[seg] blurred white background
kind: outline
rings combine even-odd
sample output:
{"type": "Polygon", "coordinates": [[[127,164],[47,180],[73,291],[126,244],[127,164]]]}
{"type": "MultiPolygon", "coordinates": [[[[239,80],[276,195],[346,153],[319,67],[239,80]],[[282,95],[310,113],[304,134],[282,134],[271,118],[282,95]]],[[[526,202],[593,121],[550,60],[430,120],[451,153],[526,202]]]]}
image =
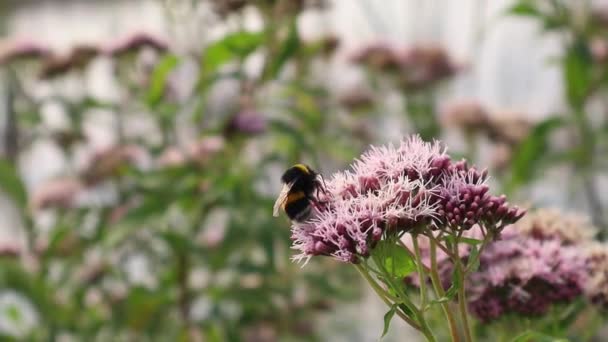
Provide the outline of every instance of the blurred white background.
{"type": "MultiPolygon", "coordinates": [[[[361,75],[344,64],[345,59],[363,43],[379,40],[401,45],[422,42],[444,45],[456,59],[467,66],[467,71],[457,78],[442,94],[442,101],[461,98],[474,98],[491,108],[523,112],[535,120],[560,111],[564,104],[560,102],[562,92],[561,77],[558,68],[551,67],[548,61],[559,53],[559,41],[542,35],[536,25],[523,19],[511,18],[502,15],[510,0],[333,0],[328,13],[308,12],[302,16],[300,24],[302,35],[311,39],[330,33],[339,36],[341,45],[329,75],[332,85],[338,89],[350,87],[363,81],[361,75]]],[[[176,50],[186,52],[218,37],[225,28],[210,25],[211,19],[204,6],[195,9],[188,0],[18,1],[3,0],[0,46],[14,40],[35,40],[49,45],[59,51],[68,51],[74,44],[103,44],[133,32],[147,32],[164,37],[173,43],[176,50]]],[[[376,341],[382,324],[383,305],[370,295],[359,303],[349,305],[348,314],[338,313],[327,319],[347,323],[354,317],[368,322],[373,327],[360,327],[350,336],[344,336],[342,331],[334,331],[333,340],[351,341],[355,336],[362,341],[376,341]]],[[[28,187],[32,187],[62,172],[62,158],[60,153],[50,146],[37,146],[20,162],[28,187]]],[[[563,183],[564,172],[556,170],[536,186],[543,190],[534,192],[535,202],[551,205],[584,205],[584,201],[563,198],[564,191],[554,185],[563,183]]],[[[74,87],[75,92],[91,92],[97,96],[111,98],[116,96],[108,64],[100,61],[91,66],[85,88],[74,87]]],[[[14,211],[5,198],[0,197],[1,239],[20,240],[20,228],[14,211]]],[[[112,144],[111,127],[101,116],[93,128],[93,148],[112,144]]],[[[45,114],[49,125],[61,125],[61,112],[50,104],[45,114]]],[[[387,140],[399,138],[402,127],[387,130],[387,140]]],[[[448,134],[445,138],[449,144],[457,147],[462,144],[459,137],[448,134]]],[[[253,12],[248,27],[255,29],[260,23],[253,12]]],[[[403,340],[397,328],[392,331],[392,338],[403,340]]],[[[4,115],[4,99],[0,97],[0,117],[4,115]]]]}

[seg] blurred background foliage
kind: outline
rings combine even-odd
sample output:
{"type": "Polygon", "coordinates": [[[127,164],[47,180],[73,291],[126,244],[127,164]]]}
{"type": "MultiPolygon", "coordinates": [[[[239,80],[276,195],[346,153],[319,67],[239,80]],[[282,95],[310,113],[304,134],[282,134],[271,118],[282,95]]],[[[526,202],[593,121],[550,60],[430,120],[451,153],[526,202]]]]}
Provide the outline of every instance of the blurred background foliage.
{"type": "MultiPolygon", "coordinates": [[[[518,17],[517,25],[533,24],[537,40],[551,40],[557,46],[540,67],[558,71],[564,88],[554,94],[558,105],[541,117],[526,113],[525,103],[507,107],[462,94],[455,82],[470,83],[479,61],[475,54],[456,59],[445,46],[421,34],[409,43],[378,37],[344,45],[345,38],[332,31],[330,20],[343,1],[225,0],[177,1],[150,1],[169,20],[166,35],[141,29],[114,34],[112,39],[84,41],[57,49],[45,38],[11,36],[9,24],[0,46],[3,154],[0,163],[4,231],[0,246],[0,333],[6,340],[152,340],[221,341],[328,340],[319,321],[364,297],[355,273],[331,260],[313,260],[304,268],[292,263],[287,218],[273,219],[271,211],[283,169],[296,162],[304,162],[326,174],[344,167],[371,143],[385,143],[411,133],[448,141],[452,153],[493,169],[495,185],[529,206],[552,204],[587,210],[597,226],[606,230],[605,204],[608,115],[608,8],[606,2],[570,1],[502,1],[499,10],[483,1],[470,1],[472,47],[477,50],[497,22],[518,17]],[[304,20],[316,15],[320,33],[306,38],[304,20]],[[357,74],[355,85],[336,87],[336,81],[357,74]],[[490,24],[478,16],[493,10],[490,24]],[[551,187],[546,182],[557,171],[551,187]]],[[[386,28],[379,1],[355,1],[374,28],[386,28]]],[[[0,4],[2,19],[35,9],[41,2],[6,2],[0,4]]],[[[327,327],[334,335],[350,336],[360,323],[327,327]]],[[[47,7],[82,6],[79,1],[57,1],[47,7]]],[[[430,16],[440,13],[434,3],[425,9],[430,16]]],[[[138,10],[117,5],[115,11],[138,10]]],[[[364,322],[364,314],[355,313],[354,318],[364,322]]]]}

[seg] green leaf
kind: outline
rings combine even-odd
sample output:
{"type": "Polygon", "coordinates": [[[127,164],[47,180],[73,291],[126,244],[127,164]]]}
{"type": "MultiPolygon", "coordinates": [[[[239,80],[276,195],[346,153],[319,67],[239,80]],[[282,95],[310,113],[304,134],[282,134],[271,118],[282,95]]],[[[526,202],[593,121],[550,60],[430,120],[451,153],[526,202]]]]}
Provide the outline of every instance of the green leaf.
{"type": "Polygon", "coordinates": [[[468,262],[471,263],[467,265],[469,272],[476,272],[480,265],[479,250],[476,245],[472,245],[471,247],[471,251],[468,258],[468,262]]]}
{"type": "Polygon", "coordinates": [[[416,270],[416,265],[410,254],[402,247],[393,242],[383,240],[378,243],[372,251],[372,255],[374,255],[382,262],[382,266],[393,276],[396,278],[404,278],[416,270]]]}
{"type": "Polygon", "coordinates": [[[152,74],[150,85],[150,87],[146,96],[146,100],[149,106],[154,107],[159,104],[165,92],[167,80],[171,72],[179,65],[180,61],[178,57],[174,55],[167,55],[157,64],[152,74]]]}
{"type": "Polygon", "coordinates": [[[556,129],[562,126],[565,122],[562,118],[556,117],[551,117],[537,124],[517,148],[513,157],[511,171],[511,177],[506,186],[505,192],[511,192],[519,186],[531,181],[537,174],[540,170],[541,163],[545,161],[545,157],[549,156],[548,150],[549,148],[549,139],[552,132],[556,129]]]}
{"type": "Polygon", "coordinates": [[[299,49],[301,45],[297,28],[296,20],[293,20],[290,25],[289,33],[282,45],[278,54],[275,58],[271,60],[269,71],[269,78],[275,78],[278,76],[284,65],[290,58],[296,54],[299,49]]]}
{"type": "Polygon", "coordinates": [[[512,339],[511,342],[568,342],[568,339],[551,337],[551,336],[534,331],[528,330],[512,339]]]}
{"type": "Polygon", "coordinates": [[[537,17],[541,15],[541,13],[531,1],[524,0],[515,4],[508,9],[506,13],[518,16],[524,16],[537,17]]]}
{"type": "Polygon", "coordinates": [[[445,296],[448,300],[452,300],[456,295],[461,284],[460,272],[458,268],[455,268],[452,275],[452,284],[450,288],[446,292],[445,296]]]}
{"type": "Polygon", "coordinates": [[[396,305],[392,305],[388,312],[384,315],[384,326],[383,331],[381,337],[382,338],[386,335],[389,329],[391,321],[395,314],[397,307],[396,309],[396,305]]]}
{"type": "Polygon", "coordinates": [[[585,102],[586,98],[590,95],[593,72],[592,68],[593,64],[591,53],[588,46],[585,42],[576,42],[573,46],[569,48],[563,60],[563,65],[564,79],[567,97],[571,105],[575,108],[581,109],[585,102]]]}
{"type": "Polygon", "coordinates": [[[20,209],[25,209],[27,205],[27,193],[24,185],[13,164],[8,161],[4,160],[0,160],[0,190],[1,190],[11,197],[11,198],[20,209]]]}
{"type": "Polygon", "coordinates": [[[255,32],[239,31],[228,35],[222,39],[215,42],[208,46],[205,50],[202,57],[202,62],[203,72],[209,75],[213,74],[219,67],[235,58],[244,58],[254,51],[263,43],[264,37],[262,32],[255,32]]]}

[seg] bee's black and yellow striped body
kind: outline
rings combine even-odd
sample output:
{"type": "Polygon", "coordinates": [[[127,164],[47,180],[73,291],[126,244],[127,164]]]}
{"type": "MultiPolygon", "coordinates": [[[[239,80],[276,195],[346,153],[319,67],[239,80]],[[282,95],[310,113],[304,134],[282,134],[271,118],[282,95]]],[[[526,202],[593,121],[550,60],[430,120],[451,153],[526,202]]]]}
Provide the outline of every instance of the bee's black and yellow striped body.
{"type": "Polygon", "coordinates": [[[286,170],[280,179],[284,184],[283,188],[275,204],[274,212],[275,216],[278,215],[278,208],[283,209],[291,220],[296,221],[304,221],[310,216],[311,210],[311,201],[315,200],[314,193],[321,185],[318,178],[319,174],[306,165],[302,164],[296,164],[286,170]]]}

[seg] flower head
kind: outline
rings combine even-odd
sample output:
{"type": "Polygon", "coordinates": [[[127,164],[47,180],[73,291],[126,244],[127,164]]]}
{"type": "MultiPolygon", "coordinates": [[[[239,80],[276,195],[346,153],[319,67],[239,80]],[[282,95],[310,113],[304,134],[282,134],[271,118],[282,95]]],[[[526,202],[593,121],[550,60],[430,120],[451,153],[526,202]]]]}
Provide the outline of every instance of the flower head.
{"type": "Polygon", "coordinates": [[[84,185],[80,180],[73,178],[66,178],[62,179],[54,179],[41,185],[40,187],[36,188],[31,197],[31,201],[30,205],[33,210],[40,210],[52,207],[68,208],[74,204],[79,193],[84,190],[84,185]]]}
{"type": "Polygon", "coordinates": [[[410,48],[401,55],[400,70],[401,68],[400,82],[402,87],[407,90],[416,90],[433,84],[439,81],[453,76],[462,68],[454,62],[449,55],[446,50],[439,46],[426,45],[418,45],[410,48]]]}
{"type": "Polygon", "coordinates": [[[3,44],[0,48],[0,64],[8,64],[17,61],[45,58],[51,55],[51,49],[35,41],[23,40],[17,40],[12,42],[3,44]]]}
{"type": "Polygon", "coordinates": [[[41,70],[39,76],[42,79],[51,79],[65,74],[73,70],[80,70],[86,67],[100,52],[100,48],[94,45],[82,44],[73,47],[69,54],[65,55],[51,56],[45,59],[41,70]]]}
{"type": "Polygon", "coordinates": [[[588,217],[572,213],[563,213],[556,209],[542,208],[534,211],[521,220],[514,228],[523,234],[542,240],[553,239],[558,239],[565,244],[577,244],[591,242],[598,230],[589,221],[588,217]]]}
{"type": "Polygon", "coordinates": [[[515,228],[509,226],[502,235],[504,239],[490,243],[481,255],[479,270],[470,276],[468,290],[470,294],[469,305],[473,314],[483,321],[490,321],[508,313],[516,313],[528,316],[536,316],[544,314],[553,303],[568,302],[582,294],[587,275],[584,266],[585,261],[577,247],[564,245],[559,239],[544,240],[532,238],[520,232],[515,228]]]}
{"type": "Polygon", "coordinates": [[[384,42],[375,42],[364,46],[351,57],[351,61],[356,64],[362,65],[378,71],[390,71],[399,70],[401,63],[401,58],[398,49],[394,46],[384,42]]]}
{"type": "Polygon", "coordinates": [[[476,132],[485,129],[489,123],[489,115],[486,109],[477,101],[468,99],[464,99],[451,103],[444,108],[442,118],[443,123],[448,126],[452,126],[460,128],[468,132],[476,132]]]}
{"type": "Polygon", "coordinates": [[[263,133],[267,127],[267,123],[265,117],[257,111],[249,109],[243,109],[230,118],[224,130],[225,136],[231,136],[240,133],[246,135],[255,135],[263,133]]]}
{"type": "Polygon", "coordinates": [[[147,47],[159,52],[163,52],[169,50],[169,45],[163,38],[146,32],[135,32],[114,42],[107,46],[104,50],[105,53],[112,56],[120,56],[134,52],[136,52],[143,48],[147,47]]]}
{"type": "Polygon", "coordinates": [[[435,229],[467,230],[477,224],[483,225],[490,229],[500,230],[505,224],[516,222],[525,212],[507,204],[504,197],[491,196],[488,192],[489,188],[484,184],[487,174],[468,167],[466,162],[452,162],[439,142],[425,142],[417,136],[402,140],[399,146],[373,147],[352,164],[351,170],[335,174],[327,183],[326,191],[315,204],[315,216],[303,223],[295,223],[292,230],[293,248],[302,252],[294,259],[299,260],[315,255],[329,255],[346,262],[357,262],[359,257],[367,257],[372,249],[385,233],[414,230],[424,225],[431,226],[435,229]]]}
{"type": "Polygon", "coordinates": [[[594,243],[588,245],[585,252],[586,260],[586,266],[589,274],[589,278],[585,288],[585,294],[591,301],[604,310],[608,309],[608,245],[600,243],[594,243]]]}

